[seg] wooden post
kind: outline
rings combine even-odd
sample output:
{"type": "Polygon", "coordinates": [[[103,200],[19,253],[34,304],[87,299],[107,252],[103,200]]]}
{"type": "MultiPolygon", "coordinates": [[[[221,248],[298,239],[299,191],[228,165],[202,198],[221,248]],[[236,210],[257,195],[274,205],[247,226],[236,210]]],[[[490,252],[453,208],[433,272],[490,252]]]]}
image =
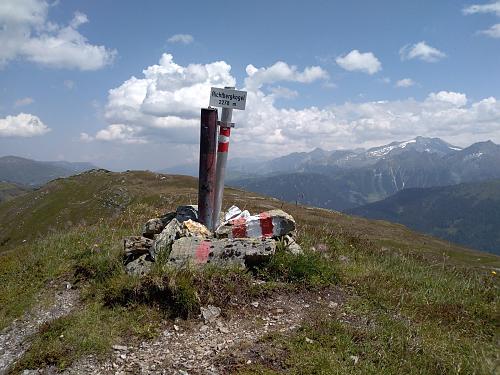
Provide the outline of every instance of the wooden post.
{"type": "Polygon", "coordinates": [[[213,218],[213,214],[215,195],[216,165],[216,145],[217,127],[218,113],[216,108],[201,108],[201,115],[200,148],[199,177],[198,206],[200,222],[209,228],[212,228],[213,218]]]}

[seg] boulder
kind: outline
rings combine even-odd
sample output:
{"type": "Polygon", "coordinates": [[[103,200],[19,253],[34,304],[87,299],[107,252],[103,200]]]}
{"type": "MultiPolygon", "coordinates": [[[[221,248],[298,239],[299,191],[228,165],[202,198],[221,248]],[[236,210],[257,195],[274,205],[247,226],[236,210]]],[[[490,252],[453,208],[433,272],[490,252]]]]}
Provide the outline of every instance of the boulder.
{"type": "Polygon", "coordinates": [[[261,263],[275,253],[276,249],[276,242],[271,239],[244,238],[238,239],[208,239],[200,237],[182,237],[174,242],[169,257],[169,263],[180,266],[187,263],[203,265],[208,263],[220,265],[229,265],[252,266],[261,263]]]}
{"type": "Polygon", "coordinates": [[[198,212],[198,206],[196,205],[182,205],[184,206],[179,206],[176,211],[176,219],[181,223],[187,220],[199,221],[198,212]]]}
{"type": "Polygon", "coordinates": [[[158,218],[154,218],[149,220],[144,224],[143,229],[143,236],[154,240],[154,236],[161,233],[166,226],[172,219],[176,217],[176,212],[172,212],[164,215],[158,218]]]}
{"type": "Polygon", "coordinates": [[[182,236],[182,229],[181,225],[178,220],[174,217],[168,224],[158,236],[149,250],[149,254],[154,261],[159,255],[163,254],[166,256],[168,256],[171,250],[172,244],[174,241],[182,236]]]}
{"type": "Polygon", "coordinates": [[[190,219],[188,220],[187,220],[182,223],[183,229],[183,235],[187,237],[191,236],[206,237],[212,237],[212,234],[210,230],[204,225],[198,222],[197,222],[190,219]]]}
{"type": "Polygon", "coordinates": [[[295,221],[292,216],[281,210],[272,210],[255,215],[244,217],[237,217],[226,222],[216,230],[216,238],[268,238],[284,236],[294,231],[296,226],[295,221]]]}
{"type": "Polygon", "coordinates": [[[125,264],[136,258],[144,254],[148,254],[150,250],[153,245],[153,240],[140,236],[129,236],[124,239],[124,252],[125,264]]]}
{"type": "Polygon", "coordinates": [[[145,254],[130,262],[125,265],[126,272],[131,275],[143,276],[149,273],[153,264],[153,262],[149,255],[150,254],[145,254]]]}

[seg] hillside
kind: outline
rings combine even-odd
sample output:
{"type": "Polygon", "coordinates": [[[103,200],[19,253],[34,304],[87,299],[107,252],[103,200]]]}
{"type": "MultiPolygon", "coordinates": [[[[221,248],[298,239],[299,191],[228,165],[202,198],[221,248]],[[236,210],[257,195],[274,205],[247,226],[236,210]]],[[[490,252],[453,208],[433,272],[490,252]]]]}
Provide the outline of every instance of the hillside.
{"type": "Polygon", "coordinates": [[[40,186],[53,179],[57,178],[70,176],[84,171],[96,168],[95,166],[89,163],[74,163],[61,161],[49,162],[51,161],[44,162],[13,156],[0,157],[0,181],[10,182],[27,186],[40,186]]]}
{"type": "Polygon", "coordinates": [[[416,230],[441,238],[470,247],[494,253],[500,254],[500,194],[500,180],[487,181],[487,182],[463,184],[451,186],[422,189],[406,189],[384,200],[349,210],[348,213],[368,218],[385,220],[402,224],[416,230]]]}
{"type": "Polygon", "coordinates": [[[20,186],[15,184],[4,182],[0,182],[0,203],[11,199],[19,195],[26,193],[29,189],[20,186]]]}
{"type": "Polygon", "coordinates": [[[0,363],[14,363],[13,373],[21,373],[26,369],[40,369],[47,372],[57,368],[80,374],[127,372],[194,372],[204,369],[221,373],[259,374],[265,373],[420,374],[491,373],[496,355],[495,316],[498,306],[498,279],[490,272],[500,265],[500,257],[471,250],[411,231],[401,225],[349,216],[338,212],[292,204],[236,189],[225,189],[225,208],[233,204],[255,213],[280,207],[296,218],[298,241],[305,251],[302,255],[279,254],[268,263],[251,270],[206,268],[173,270],[158,263],[151,274],[142,278],[125,275],[122,264],[122,237],[138,233],[146,219],[174,210],[177,205],[197,202],[197,180],[190,177],[165,175],[136,171],[120,173],[97,170],[53,181],[37,190],[0,204],[0,330],[0,363]],[[220,306],[222,313],[215,323],[200,319],[201,307],[220,306]],[[35,311],[39,321],[30,321],[25,311],[35,311]],[[28,341],[23,342],[24,332],[34,332],[28,341]],[[60,306],[55,313],[46,306],[60,306]]]}

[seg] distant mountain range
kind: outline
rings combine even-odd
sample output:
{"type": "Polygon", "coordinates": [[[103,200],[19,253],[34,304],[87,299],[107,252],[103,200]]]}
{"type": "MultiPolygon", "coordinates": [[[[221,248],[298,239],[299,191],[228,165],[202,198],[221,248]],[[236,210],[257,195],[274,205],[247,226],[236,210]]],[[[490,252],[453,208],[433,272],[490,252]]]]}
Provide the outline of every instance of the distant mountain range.
{"type": "Polygon", "coordinates": [[[390,197],[378,202],[348,210],[347,213],[372,219],[380,219],[400,223],[413,229],[444,239],[467,246],[494,253],[500,255],[500,179],[483,182],[462,184],[443,187],[405,189],[390,197]]]}
{"type": "Polygon", "coordinates": [[[500,178],[500,146],[490,141],[476,143],[464,149],[449,144],[438,138],[419,137],[405,142],[395,142],[382,146],[369,149],[330,151],[316,149],[308,153],[295,153],[265,162],[252,168],[252,175],[245,177],[243,171],[238,171],[239,178],[233,178],[231,166],[228,170],[228,184],[234,186],[283,199],[338,210],[345,210],[384,199],[406,188],[420,188],[453,185],[461,183],[482,181],[500,178]]]}
{"type": "Polygon", "coordinates": [[[90,163],[58,161],[39,161],[13,156],[0,157],[0,181],[13,183],[25,186],[40,186],[51,180],[61,177],[65,177],[80,173],[84,171],[97,168],[97,167],[90,163]]]}

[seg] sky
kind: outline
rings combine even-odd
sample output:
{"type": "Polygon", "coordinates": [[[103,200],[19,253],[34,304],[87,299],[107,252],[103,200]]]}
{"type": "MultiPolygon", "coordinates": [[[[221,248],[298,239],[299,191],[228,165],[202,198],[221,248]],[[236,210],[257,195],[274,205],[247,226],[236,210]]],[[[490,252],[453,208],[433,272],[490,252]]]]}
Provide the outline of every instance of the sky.
{"type": "Polygon", "coordinates": [[[500,1],[421,0],[353,1],[198,1],[0,0],[0,156],[14,155],[41,160],[87,161],[112,170],[141,169],[155,170],[197,161],[199,153],[200,108],[208,106],[210,87],[232,86],[248,92],[245,111],[234,111],[229,157],[269,158],[319,147],[328,150],[375,146],[420,136],[439,137],[460,147],[488,139],[500,144],[500,1]]]}

